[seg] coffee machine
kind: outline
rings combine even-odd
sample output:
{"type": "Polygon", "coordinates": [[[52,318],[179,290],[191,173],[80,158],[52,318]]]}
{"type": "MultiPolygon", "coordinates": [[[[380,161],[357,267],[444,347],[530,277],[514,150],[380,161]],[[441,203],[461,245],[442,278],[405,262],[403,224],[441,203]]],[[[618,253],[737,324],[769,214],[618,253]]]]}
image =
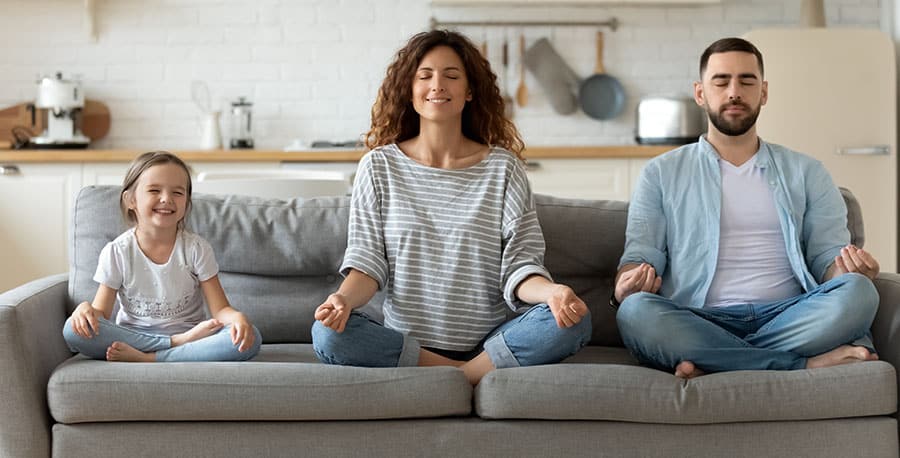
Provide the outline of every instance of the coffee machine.
{"type": "Polygon", "coordinates": [[[42,76],[38,82],[38,95],[34,105],[35,109],[45,109],[47,113],[47,119],[46,128],[39,136],[30,138],[31,144],[37,148],[85,148],[91,140],[81,133],[80,126],[81,116],[85,101],[80,81],[63,79],[62,73],[58,73],[52,76],[42,76]]]}

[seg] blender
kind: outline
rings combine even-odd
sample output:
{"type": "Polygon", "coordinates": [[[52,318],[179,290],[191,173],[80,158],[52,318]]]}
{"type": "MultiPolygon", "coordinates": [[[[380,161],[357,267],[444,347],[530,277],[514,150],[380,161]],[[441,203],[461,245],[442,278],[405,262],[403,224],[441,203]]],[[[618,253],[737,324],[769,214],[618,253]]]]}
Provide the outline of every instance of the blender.
{"type": "Polygon", "coordinates": [[[235,101],[231,102],[230,143],[230,148],[235,149],[250,149],[254,147],[252,135],[252,103],[247,101],[245,97],[240,97],[235,101]]]}

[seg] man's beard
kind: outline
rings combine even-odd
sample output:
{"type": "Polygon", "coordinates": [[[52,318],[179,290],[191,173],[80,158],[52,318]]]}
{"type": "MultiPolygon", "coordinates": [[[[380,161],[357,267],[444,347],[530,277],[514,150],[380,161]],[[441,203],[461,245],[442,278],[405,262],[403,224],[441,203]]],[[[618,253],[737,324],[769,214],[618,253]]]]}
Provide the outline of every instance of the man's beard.
{"type": "Polygon", "coordinates": [[[760,112],[760,107],[753,109],[748,105],[742,102],[730,102],[720,108],[719,112],[712,111],[708,104],[705,106],[709,119],[718,131],[729,136],[739,136],[744,134],[750,130],[755,124],[760,112]],[[748,116],[732,120],[727,119],[722,113],[728,108],[735,105],[740,106],[746,109],[748,116]]]}

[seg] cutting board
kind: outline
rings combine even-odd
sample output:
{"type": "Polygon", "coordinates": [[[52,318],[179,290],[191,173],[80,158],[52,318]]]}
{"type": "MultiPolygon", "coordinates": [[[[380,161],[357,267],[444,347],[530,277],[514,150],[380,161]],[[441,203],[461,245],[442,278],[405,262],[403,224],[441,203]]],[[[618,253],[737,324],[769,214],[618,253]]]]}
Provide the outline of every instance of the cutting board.
{"type": "MultiPolygon", "coordinates": [[[[13,134],[13,127],[24,127],[23,134],[30,137],[40,135],[46,127],[46,109],[38,109],[33,119],[31,111],[28,107],[30,103],[21,103],[0,110],[0,144],[7,141],[15,144],[15,138],[13,134]]],[[[99,140],[108,134],[111,124],[111,118],[108,106],[99,101],[87,99],[81,114],[81,127],[82,133],[93,141],[99,140]]]]}

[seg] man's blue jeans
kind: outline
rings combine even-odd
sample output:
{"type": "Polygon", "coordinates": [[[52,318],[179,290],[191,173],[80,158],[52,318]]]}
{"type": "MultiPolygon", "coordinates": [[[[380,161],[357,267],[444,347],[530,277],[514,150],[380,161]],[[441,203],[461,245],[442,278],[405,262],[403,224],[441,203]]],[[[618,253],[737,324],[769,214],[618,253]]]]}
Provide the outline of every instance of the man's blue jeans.
{"type": "Polygon", "coordinates": [[[846,344],[862,346],[874,352],[869,330],[877,310],[879,297],[871,280],[861,274],[849,273],[837,277],[804,294],[777,302],[762,304],[743,304],[719,308],[695,308],[682,306],[656,294],[638,293],[627,296],[617,311],[617,322],[625,346],[643,363],[670,372],[682,361],[690,361],[705,372],[776,369],[801,369],[806,367],[807,359],[846,344]]]}
{"type": "MultiPolygon", "coordinates": [[[[499,326],[490,333],[478,347],[468,352],[450,352],[428,349],[453,359],[468,360],[485,350],[496,368],[527,366],[556,363],[575,353],[589,342],[591,335],[591,316],[587,315],[575,326],[568,328],[559,328],[547,304],[538,304],[523,314],[499,326]]],[[[352,312],[344,331],[339,333],[325,326],[319,321],[315,321],[312,328],[313,347],[319,359],[325,364],[371,367],[400,367],[417,365],[421,348],[416,339],[384,326],[357,312],[352,312]]]]}
{"type": "Polygon", "coordinates": [[[70,317],[64,325],[63,336],[72,351],[81,353],[89,358],[105,360],[107,347],[117,341],[125,343],[142,352],[156,352],[156,361],[161,362],[211,361],[246,361],[257,355],[263,339],[254,325],[255,338],[253,345],[243,352],[238,351],[238,346],[232,343],[230,335],[230,325],[224,327],[214,335],[172,348],[170,336],[143,332],[115,324],[101,317],[99,334],[89,338],[80,337],[73,330],[70,317]]]}

